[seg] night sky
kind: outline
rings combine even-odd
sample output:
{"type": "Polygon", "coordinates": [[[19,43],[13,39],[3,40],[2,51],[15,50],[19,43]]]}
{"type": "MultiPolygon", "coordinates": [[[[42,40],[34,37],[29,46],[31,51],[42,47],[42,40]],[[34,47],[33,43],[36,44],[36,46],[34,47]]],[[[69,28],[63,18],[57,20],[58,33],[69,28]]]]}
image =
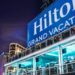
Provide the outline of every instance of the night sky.
{"type": "MultiPolygon", "coordinates": [[[[18,43],[24,46],[26,46],[26,37],[27,33],[26,35],[27,31],[27,23],[36,17],[40,12],[41,0],[0,0],[0,54],[2,53],[3,52],[7,52],[9,47],[9,44],[12,42],[18,43]]],[[[2,72],[1,67],[2,69],[1,65],[2,66],[1,64],[3,63],[2,60],[2,56],[0,55],[0,61],[1,61],[0,64],[0,75],[1,75],[1,70],[2,72]]]]}
{"type": "Polygon", "coordinates": [[[37,16],[40,11],[40,8],[41,0],[0,0],[0,55],[4,50],[5,52],[8,51],[8,47],[11,42],[15,42],[20,44],[24,46],[26,46],[26,37],[27,23],[33,19],[36,17],[34,16],[37,16]]]}

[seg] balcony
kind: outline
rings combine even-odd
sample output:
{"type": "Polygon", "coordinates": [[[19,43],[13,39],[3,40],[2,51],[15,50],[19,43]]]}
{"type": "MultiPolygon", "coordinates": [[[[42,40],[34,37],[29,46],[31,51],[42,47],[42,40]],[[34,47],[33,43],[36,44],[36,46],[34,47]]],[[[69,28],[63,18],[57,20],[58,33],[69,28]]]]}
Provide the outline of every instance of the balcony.
{"type": "MultiPolygon", "coordinates": [[[[65,65],[60,66],[57,64],[52,67],[49,66],[41,68],[37,68],[37,69],[38,70],[34,71],[31,69],[25,70],[27,69],[18,69],[19,71],[18,75],[33,75],[34,72],[36,74],[34,75],[67,75],[71,74],[72,75],[73,72],[75,75],[75,61],[72,61],[74,62],[63,64],[65,65]],[[60,74],[59,70],[61,70],[58,68],[63,67],[63,72],[64,73],[60,74]]],[[[10,74],[13,75],[17,75],[16,72],[13,72],[11,71],[6,74],[6,75],[10,74]]]]}
{"type": "MultiPolygon", "coordinates": [[[[16,54],[11,57],[7,57],[6,60],[7,58],[7,62],[11,62],[12,61],[23,57],[35,52],[42,49],[52,45],[61,41],[68,38],[73,36],[74,34],[75,36],[75,27],[73,27],[57,35],[46,40],[38,44],[36,44],[36,45],[26,49],[27,50],[22,50],[22,52],[16,55],[16,54]]],[[[11,52],[11,54],[12,54],[12,53],[11,52]]]]}

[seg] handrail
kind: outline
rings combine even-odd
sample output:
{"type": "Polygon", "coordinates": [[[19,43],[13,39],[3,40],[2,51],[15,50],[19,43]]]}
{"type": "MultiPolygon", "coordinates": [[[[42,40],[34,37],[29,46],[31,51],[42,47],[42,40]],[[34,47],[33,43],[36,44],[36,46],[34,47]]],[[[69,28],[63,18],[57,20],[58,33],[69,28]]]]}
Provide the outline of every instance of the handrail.
{"type": "MultiPolygon", "coordinates": [[[[22,53],[20,53],[22,55],[16,59],[20,58],[34,52],[37,51],[38,49],[37,50],[35,45],[35,50],[33,51],[31,50],[31,48],[30,49],[28,49],[22,52],[22,53]],[[25,54],[23,55],[23,54],[25,54]]],[[[70,36],[69,37],[70,37],[75,34],[71,34],[72,32],[71,30],[72,28],[70,28],[68,31],[70,31],[70,36]]],[[[14,57],[18,56],[18,55],[13,56],[11,59],[13,59],[14,57]]],[[[47,40],[49,40],[50,38],[45,41],[46,43],[47,44],[47,40]]],[[[40,45],[40,49],[38,50],[42,49],[40,45]]],[[[16,60],[15,58],[14,60],[16,60]]],[[[47,45],[46,45],[47,48],[47,45]]],[[[61,37],[62,38],[62,36],[61,37]]],[[[63,32],[62,32],[63,33],[63,32]]],[[[59,34],[58,35],[59,35],[59,34]]],[[[52,38],[52,37],[51,37],[52,38]]],[[[54,39],[54,38],[53,38],[54,39]]],[[[60,41],[61,41],[61,40],[60,41]]],[[[58,41],[59,42],[59,41],[58,41]]],[[[13,60],[12,60],[13,61],[13,60]]],[[[9,61],[10,62],[10,61],[9,61]]]]}

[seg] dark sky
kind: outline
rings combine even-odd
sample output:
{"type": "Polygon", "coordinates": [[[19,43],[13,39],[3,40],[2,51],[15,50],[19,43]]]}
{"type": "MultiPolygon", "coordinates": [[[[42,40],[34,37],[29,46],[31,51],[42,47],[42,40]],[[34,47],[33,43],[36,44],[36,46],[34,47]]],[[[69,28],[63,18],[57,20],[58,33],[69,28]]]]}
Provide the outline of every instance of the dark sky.
{"type": "Polygon", "coordinates": [[[29,22],[33,19],[39,14],[41,10],[40,9],[42,3],[41,0],[0,0],[0,60],[1,61],[0,64],[0,75],[2,75],[3,69],[3,67],[4,63],[3,65],[4,59],[2,58],[3,56],[1,55],[3,51],[4,52],[8,52],[9,44],[12,42],[18,43],[24,46],[26,46],[26,37],[27,33],[26,35],[27,31],[27,26],[28,22],[29,22]]]}
{"type": "Polygon", "coordinates": [[[41,0],[0,0],[0,54],[4,51],[8,51],[8,47],[11,42],[16,42],[24,46],[26,45],[26,37],[27,23],[33,19],[34,19],[37,14],[38,16],[39,11],[40,13],[41,0]]]}
{"type": "Polygon", "coordinates": [[[4,66],[2,65],[4,61],[5,60],[1,57],[3,57],[2,54],[1,56],[2,52],[7,52],[9,47],[9,45],[11,42],[15,42],[20,44],[24,46],[26,46],[26,37],[27,33],[26,35],[27,31],[27,23],[33,19],[36,17],[34,16],[37,16],[40,12],[41,0],[0,0],[0,61],[1,61],[0,64],[0,75],[2,75],[3,69],[2,67],[4,66]]]}

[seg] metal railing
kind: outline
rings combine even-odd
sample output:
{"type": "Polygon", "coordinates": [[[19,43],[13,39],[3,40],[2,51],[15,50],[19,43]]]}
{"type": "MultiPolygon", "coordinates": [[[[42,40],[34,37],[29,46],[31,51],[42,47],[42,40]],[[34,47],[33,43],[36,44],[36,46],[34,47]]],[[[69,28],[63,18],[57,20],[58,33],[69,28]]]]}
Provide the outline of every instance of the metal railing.
{"type": "Polygon", "coordinates": [[[71,63],[64,64],[63,66],[64,74],[68,73],[72,73],[75,72],[75,62],[71,62],[71,63]]]}
{"type": "MultiPolygon", "coordinates": [[[[35,74],[36,75],[61,75],[60,72],[59,66],[60,68],[60,66],[56,65],[52,67],[48,67],[40,68],[35,71],[34,70],[35,74]]],[[[63,73],[61,74],[64,74],[75,73],[75,62],[70,62],[72,63],[67,63],[61,66],[62,67],[63,67],[63,73]]],[[[25,69],[24,71],[24,68],[19,70],[18,68],[19,72],[18,75],[29,75],[33,75],[33,71],[31,68],[30,70],[28,69],[29,70],[25,69]],[[22,72],[22,70],[23,70],[23,71],[22,72]]],[[[12,75],[13,75],[12,71],[11,74],[12,75]]],[[[16,73],[15,71],[15,75],[17,75],[16,73]]],[[[6,74],[9,75],[10,73],[6,74]]]]}
{"type": "Polygon", "coordinates": [[[43,42],[32,47],[27,49],[28,50],[26,50],[22,52],[17,55],[15,55],[9,58],[6,59],[8,59],[7,62],[10,62],[14,60],[18,59],[22,57],[30,54],[34,52],[44,48],[58,42],[69,37],[73,35],[75,35],[75,27],[73,27],[69,29],[68,30],[61,33],[55,36],[48,39],[43,42]],[[67,34],[67,35],[66,36],[66,34],[67,34]],[[66,37],[63,37],[64,36],[66,37]],[[44,46],[43,47],[43,45],[44,45],[44,46]]]}

